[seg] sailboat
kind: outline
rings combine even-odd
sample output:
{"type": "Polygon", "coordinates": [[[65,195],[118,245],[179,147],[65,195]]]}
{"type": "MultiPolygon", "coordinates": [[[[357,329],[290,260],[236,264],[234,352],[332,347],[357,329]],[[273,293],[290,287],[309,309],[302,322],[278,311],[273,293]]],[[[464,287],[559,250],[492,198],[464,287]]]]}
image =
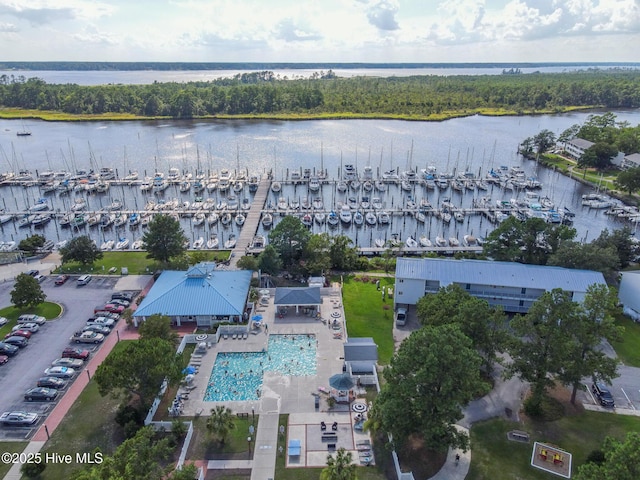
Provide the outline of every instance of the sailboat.
{"type": "Polygon", "coordinates": [[[16,133],[17,136],[29,136],[31,135],[31,131],[30,131],[25,128],[24,121],[22,124],[22,130],[18,130],[16,133]]]}

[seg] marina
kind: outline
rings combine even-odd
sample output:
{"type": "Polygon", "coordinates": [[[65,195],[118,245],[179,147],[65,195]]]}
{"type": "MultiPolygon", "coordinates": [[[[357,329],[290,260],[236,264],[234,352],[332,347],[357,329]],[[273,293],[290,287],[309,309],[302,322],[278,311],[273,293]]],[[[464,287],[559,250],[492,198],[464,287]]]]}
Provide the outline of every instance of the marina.
{"type": "MultiPolygon", "coordinates": [[[[635,231],[638,212],[574,180],[516,155],[517,141],[545,126],[558,132],[587,118],[587,113],[541,117],[485,118],[472,117],[439,123],[390,121],[228,122],[82,122],[73,124],[30,121],[30,137],[17,137],[15,132],[21,128],[17,123],[0,119],[0,193],[0,250],[11,250],[29,234],[40,233],[59,246],[76,234],[87,234],[102,248],[140,249],[143,232],[153,215],[165,213],[178,219],[189,241],[189,249],[235,249],[235,253],[259,252],[268,241],[268,234],[285,215],[296,215],[312,232],[346,236],[365,254],[377,254],[390,246],[411,253],[481,250],[482,241],[499,223],[511,215],[523,219],[534,215],[552,223],[572,224],[580,241],[591,241],[605,228],[612,230],[630,224],[635,231]],[[354,137],[359,143],[342,150],[354,137]]],[[[620,119],[636,123],[640,117],[636,111],[619,113],[620,119]]]]}

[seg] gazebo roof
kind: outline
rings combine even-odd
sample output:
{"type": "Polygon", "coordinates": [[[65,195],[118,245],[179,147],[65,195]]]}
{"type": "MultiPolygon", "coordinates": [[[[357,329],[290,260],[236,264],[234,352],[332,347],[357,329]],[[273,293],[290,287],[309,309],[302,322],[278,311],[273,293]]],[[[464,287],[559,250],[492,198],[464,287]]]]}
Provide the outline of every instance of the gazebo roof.
{"type": "Polygon", "coordinates": [[[320,287],[300,287],[296,288],[290,287],[285,287],[283,288],[277,288],[275,293],[274,304],[277,305],[317,305],[321,304],[320,287]]]}

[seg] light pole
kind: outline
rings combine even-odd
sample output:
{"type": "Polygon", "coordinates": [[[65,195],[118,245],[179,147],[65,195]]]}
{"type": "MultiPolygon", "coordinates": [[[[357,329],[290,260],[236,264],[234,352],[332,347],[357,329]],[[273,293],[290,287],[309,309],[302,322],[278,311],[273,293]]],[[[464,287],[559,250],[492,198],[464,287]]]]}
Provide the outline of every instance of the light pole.
{"type": "Polygon", "coordinates": [[[251,445],[252,437],[250,436],[247,437],[248,445],[248,458],[251,459],[251,445]]]}

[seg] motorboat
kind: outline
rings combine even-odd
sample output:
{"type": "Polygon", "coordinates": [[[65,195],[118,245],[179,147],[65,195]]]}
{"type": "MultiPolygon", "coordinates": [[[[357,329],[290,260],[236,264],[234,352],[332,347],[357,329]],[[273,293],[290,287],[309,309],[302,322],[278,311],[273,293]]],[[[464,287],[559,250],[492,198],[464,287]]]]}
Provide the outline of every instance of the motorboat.
{"type": "Polygon", "coordinates": [[[113,221],[115,227],[119,227],[124,225],[128,222],[128,218],[127,214],[123,213],[119,215],[116,215],[114,222],[113,221]]]}
{"type": "Polygon", "coordinates": [[[356,211],[353,215],[353,223],[357,226],[362,226],[364,223],[364,216],[360,211],[356,211]]]}
{"type": "Polygon", "coordinates": [[[140,216],[138,213],[134,212],[135,213],[131,213],[129,217],[129,226],[132,227],[138,226],[141,220],[140,216]]]}
{"type": "Polygon", "coordinates": [[[418,243],[413,236],[409,236],[405,241],[405,246],[410,249],[414,249],[418,247],[418,243]]]}
{"type": "Polygon", "coordinates": [[[384,225],[389,224],[390,222],[390,215],[388,212],[384,211],[380,211],[377,216],[377,220],[379,224],[384,225]]]}
{"type": "Polygon", "coordinates": [[[233,234],[231,234],[228,239],[224,242],[224,245],[225,249],[233,249],[236,245],[237,241],[235,235],[233,234]]]}
{"type": "Polygon", "coordinates": [[[365,220],[368,225],[372,226],[376,225],[377,221],[377,219],[376,214],[370,211],[365,213],[365,220]]]}
{"type": "Polygon", "coordinates": [[[215,225],[219,220],[219,214],[216,212],[211,212],[207,217],[207,223],[210,225],[215,225]]]}
{"type": "Polygon", "coordinates": [[[320,182],[317,176],[311,176],[309,180],[308,187],[309,191],[313,193],[319,192],[320,188],[320,182]]]}
{"type": "Polygon", "coordinates": [[[123,250],[128,248],[129,244],[129,240],[128,238],[120,237],[118,241],[115,246],[116,249],[119,250],[123,250]]]}
{"type": "Polygon", "coordinates": [[[455,237],[451,236],[453,237],[449,237],[449,245],[452,247],[458,247],[460,244],[459,240],[455,237]]]}
{"type": "Polygon", "coordinates": [[[197,212],[193,218],[193,226],[201,226],[203,225],[206,218],[206,216],[204,212],[197,212]]]}
{"type": "Polygon", "coordinates": [[[341,208],[340,212],[339,217],[342,222],[346,224],[350,224],[353,218],[353,216],[351,210],[348,205],[343,205],[341,208]]]}
{"type": "Polygon", "coordinates": [[[421,247],[427,248],[432,246],[432,243],[427,236],[423,234],[424,235],[420,235],[419,239],[419,243],[421,247]]]}
{"type": "Polygon", "coordinates": [[[131,246],[132,250],[138,250],[142,249],[143,245],[144,242],[140,239],[138,239],[133,242],[131,246]]]}
{"type": "Polygon", "coordinates": [[[243,226],[246,220],[246,219],[245,215],[241,213],[237,213],[234,220],[237,226],[243,226]]]}
{"type": "Polygon", "coordinates": [[[328,215],[327,218],[327,222],[330,227],[335,227],[339,224],[340,220],[339,216],[337,215],[335,211],[331,211],[328,215]]]}
{"type": "Polygon", "coordinates": [[[111,203],[107,208],[108,210],[113,211],[119,210],[122,209],[123,205],[123,203],[122,201],[118,199],[114,199],[111,203]]]}
{"type": "Polygon", "coordinates": [[[134,171],[130,171],[129,174],[126,175],[123,180],[127,182],[132,182],[138,180],[139,176],[139,174],[137,170],[132,170],[134,171]]]}
{"type": "Polygon", "coordinates": [[[279,193],[281,191],[282,187],[281,183],[277,181],[273,181],[271,184],[271,191],[275,193],[279,193]]]}
{"type": "Polygon", "coordinates": [[[103,242],[101,245],[100,250],[105,251],[111,250],[114,248],[115,242],[114,240],[110,240],[103,242]]]}
{"type": "Polygon", "coordinates": [[[313,218],[311,214],[309,213],[305,213],[302,217],[301,222],[302,220],[303,225],[307,226],[308,227],[312,226],[313,220],[313,218]]]}
{"type": "Polygon", "coordinates": [[[204,238],[201,236],[193,242],[192,248],[195,249],[202,249],[204,245],[204,238]]]}
{"type": "Polygon", "coordinates": [[[251,244],[252,249],[253,248],[264,248],[265,244],[266,244],[266,240],[264,236],[260,234],[256,234],[258,235],[255,235],[251,244]]]}
{"type": "Polygon", "coordinates": [[[478,246],[478,242],[476,238],[472,235],[466,233],[463,237],[463,242],[465,246],[472,247],[478,246]]]}
{"type": "Polygon", "coordinates": [[[436,235],[436,241],[435,239],[436,246],[441,247],[446,247],[448,244],[447,240],[445,238],[438,235],[437,237],[436,235]]]}
{"type": "Polygon", "coordinates": [[[261,222],[263,227],[266,228],[270,228],[273,224],[273,216],[270,212],[265,212],[262,216],[261,222]]]}
{"type": "Polygon", "coordinates": [[[384,248],[386,243],[385,239],[380,238],[376,238],[374,241],[374,243],[375,247],[380,248],[384,248]]]}
{"type": "Polygon", "coordinates": [[[321,212],[315,212],[314,215],[314,220],[317,224],[322,225],[326,220],[326,215],[325,213],[320,211],[321,212]]]}
{"type": "Polygon", "coordinates": [[[219,246],[219,240],[217,234],[213,233],[215,234],[211,234],[210,238],[207,241],[206,245],[209,250],[217,249],[219,246]]]}
{"type": "Polygon", "coordinates": [[[226,212],[222,214],[220,218],[220,222],[223,226],[227,226],[231,223],[232,219],[231,213],[227,212],[226,212]]]}

